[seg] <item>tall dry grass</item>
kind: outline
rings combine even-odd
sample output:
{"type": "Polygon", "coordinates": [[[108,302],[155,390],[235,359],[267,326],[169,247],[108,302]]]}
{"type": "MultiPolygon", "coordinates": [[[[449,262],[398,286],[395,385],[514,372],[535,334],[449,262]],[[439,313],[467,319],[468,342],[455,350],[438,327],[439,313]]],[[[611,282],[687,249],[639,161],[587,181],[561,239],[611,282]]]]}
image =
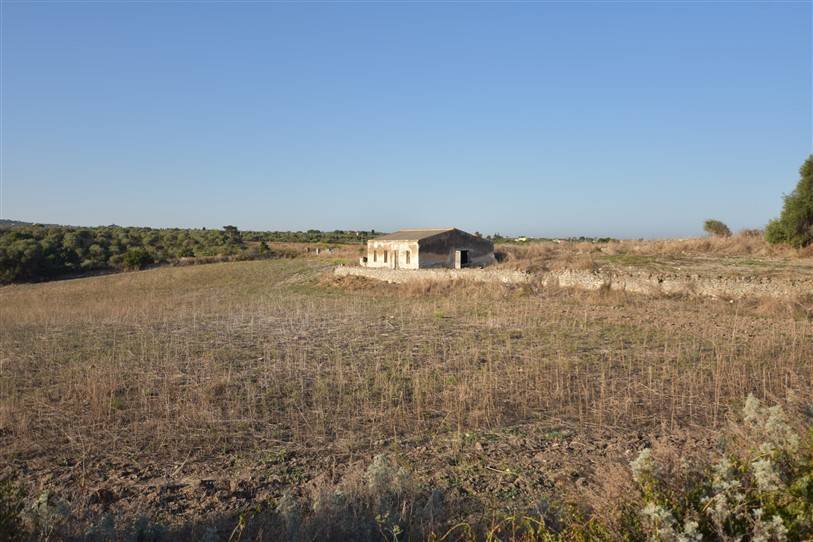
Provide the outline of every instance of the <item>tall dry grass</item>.
{"type": "Polygon", "coordinates": [[[744,231],[732,236],[679,239],[647,240],[622,240],[598,243],[588,242],[535,242],[524,244],[497,244],[496,251],[501,254],[504,265],[531,271],[567,268],[592,269],[603,262],[614,261],[614,257],[625,257],[619,261],[642,265],[659,261],[684,260],[699,259],[705,261],[718,259],[751,257],[790,260],[810,265],[813,257],[813,246],[799,249],[781,245],[771,245],[753,231],[744,231]]]}
{"type": "Polygon", "coordinates": [[[0,288],[0,440],[3,456],[144,457],[202,457],[262,449],[279,444],[316,448],[327,445],[347,451],[366,449],[377,441],[538,421],[614,429],[719,425],[730,407],[749,393],[771,398],[793,393],[813,400],[813,330],[810,321],[782,315],[767,317],[725,303],[542,291],[532,295],[514,290],[472,286],[425,293],[388,289],[350,291],[318,283],[324,264],[303,260],[245,262],[167,269],[37,285],[0,288]]]}

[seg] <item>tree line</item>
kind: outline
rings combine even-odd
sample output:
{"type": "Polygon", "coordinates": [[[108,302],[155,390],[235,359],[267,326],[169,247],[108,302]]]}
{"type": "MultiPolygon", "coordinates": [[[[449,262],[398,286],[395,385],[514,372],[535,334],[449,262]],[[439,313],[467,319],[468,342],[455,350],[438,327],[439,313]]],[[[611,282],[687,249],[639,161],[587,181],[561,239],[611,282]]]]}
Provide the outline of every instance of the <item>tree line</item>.
{"type": "MultiPolygon", "coordinates": [[[[374,231],[354,231],[336,230],[328,232],[318,230],[296,231],[242,232],[232,225],[219,230],[205,229],[161,229],[113,226],[97,227],[80,227],[28,224],[3,219],[0,223],[0,283],[44,280],[67,275],[103,270],[132,269],[190,258],[233,256],[244,259],[272,257],[281,255],[269,247],[268,242],[353,243],[363,244],[378,234],[374,231]]],[[[764,234],[769,243],[803,247],[813,244],[813,155],[810,155],[800,169],[800,178],[795,189],[785,196],[781,215],[768,224],[764,234]]],[[[703,227],[711,235],[728,236],[731,232],[724,223],[710,218],[703,227]]],[[[486,237],[496,242],[512,241],[498,234],[486,237]]]]}
{"type": "Polygon", "coordinates": [[[46,280],[62,276],[108,270],[139,269],[152,264],[162,264],[189,258],[234,256],[243,259],[265,258],[283,255],[280,251],[271,249],[268,242],[364,243],[376,232],[335,230],[331,232],[312,230],[301,232],[242,232],[233,226],[226,226],[222,229],[161,229],[113,226],[97,227],[79,227],[44,225],[16,225],[0,227],[0,283],[46,280]]]}

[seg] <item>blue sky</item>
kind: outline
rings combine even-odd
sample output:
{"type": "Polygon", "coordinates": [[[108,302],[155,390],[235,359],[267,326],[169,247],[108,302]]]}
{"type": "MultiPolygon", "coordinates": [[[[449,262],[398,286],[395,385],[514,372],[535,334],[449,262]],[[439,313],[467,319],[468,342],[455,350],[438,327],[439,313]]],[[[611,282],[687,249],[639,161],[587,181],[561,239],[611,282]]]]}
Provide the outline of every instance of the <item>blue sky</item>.
{"type": "Polygon", "coordinates": [[[703,218],[720,218],[734,229],[762,226],[781,209],[781,195],[793,189],[801,163],[811,151],[811,3],[794,3],[238,3],[2,3],[2,218],[87,225],[108,224],[195,227],[234,224],[243,229],[393,229],[406,226],[453,226],[490,233],[566,236],[668,237],[700,234],[703,218]]]}

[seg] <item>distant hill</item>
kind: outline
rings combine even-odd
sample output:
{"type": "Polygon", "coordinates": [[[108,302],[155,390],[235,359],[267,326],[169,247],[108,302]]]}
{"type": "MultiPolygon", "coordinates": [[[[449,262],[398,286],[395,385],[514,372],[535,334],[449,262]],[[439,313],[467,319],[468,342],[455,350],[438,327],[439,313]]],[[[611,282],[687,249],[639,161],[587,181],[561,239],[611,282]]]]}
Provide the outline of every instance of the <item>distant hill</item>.
{"type": "Polygon", "coordinates": [[[22,221],[6,219],[0,219],[0,229],[6,229],[14,227],[23,227],[35,225],[38,225],[52,227],[60,226],[55,224],[44,224],[22,221]]]}
{"type": "Polygon", "coordinates": [[[20,226],[29,226],[33,224],[29,222],[5,219],[0,219],[0,229],[13,227],[20,226]]]}

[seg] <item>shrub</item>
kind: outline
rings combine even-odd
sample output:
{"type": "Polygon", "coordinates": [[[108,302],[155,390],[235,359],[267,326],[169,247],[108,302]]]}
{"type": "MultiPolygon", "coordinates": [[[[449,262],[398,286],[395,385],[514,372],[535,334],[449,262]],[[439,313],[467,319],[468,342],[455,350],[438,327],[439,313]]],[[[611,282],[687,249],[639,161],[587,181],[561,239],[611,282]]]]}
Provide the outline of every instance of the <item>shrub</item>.
{"type": "Polygon", "coordinates": [[[765,238],[769,243],[774,244],[784,243],[799,248],[813,244],[813,155],[810,155],[800,169],[800,179],[794,191],[784,197],[784,205],[780,217],[771,221],[766,227],[765,238]]]}
{"type": "Polygon", "coordinates": [[[142,269],[153,262],[153,258],[142,248],[130,248],[125,254],[123,260],[124,266],[129,269],[142,269]]]}
{"type": "Polygon", "coordinates": [[[724,223],[718,220],[713,219],[709,219],[704,222],[704,231],[709,234],[718,237],[731,237],[731,231],[728,226],[724,223]]]}
{"type": "Polygon", "coordinates": [[[787,242],[789,235],[783,223],[778,219],[772,219],[767,225],[765,229],[765,238],[768,243],[773,244],[779,244],[787,242]]]}
{"type": "Polygon", "coordinates": [[[743,540],[762,541],[809,540],[813,532],[813,452],[810,442],[803,444],[798,434],[792,429],[781,406],[765,407],[752,395],[745,402],[742,421],[738,429],[741,447],[723,454],[711,465],[695,466],[682,476],[683,484],[676,487],[674,473],[654,459],[651,450],[645,448],[630,465],[633,478],[640,490],[644,505],[640,512],[640,528],[647,539],[680,542],[707,540],[743,540]]]}
{"type": "Polygon", "coordinates": [[[765,231],[758,229],[743,229],[738,232],[738,236],[744,238],[750,238],[754,239],[763,237],[765,231]]]}

